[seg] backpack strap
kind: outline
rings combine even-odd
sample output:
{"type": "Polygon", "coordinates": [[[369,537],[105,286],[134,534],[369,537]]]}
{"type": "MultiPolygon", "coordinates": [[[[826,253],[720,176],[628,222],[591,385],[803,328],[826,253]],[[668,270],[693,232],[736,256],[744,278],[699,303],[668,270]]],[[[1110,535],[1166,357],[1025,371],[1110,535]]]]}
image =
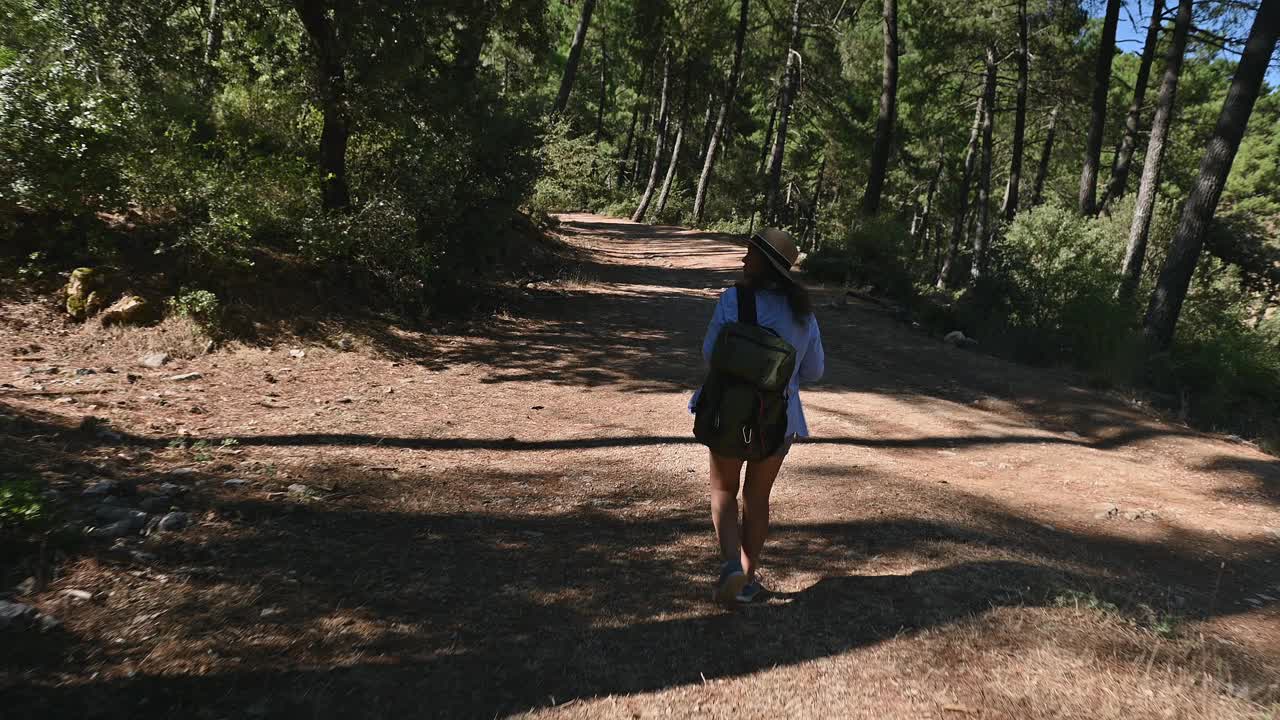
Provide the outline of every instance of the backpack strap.
{"type": "Polygon", "coordinates": [[[756,297],[753,290],[741,284],[735,285],[738,305],[738,321],[750,325],[757,325],[756,297]]]}

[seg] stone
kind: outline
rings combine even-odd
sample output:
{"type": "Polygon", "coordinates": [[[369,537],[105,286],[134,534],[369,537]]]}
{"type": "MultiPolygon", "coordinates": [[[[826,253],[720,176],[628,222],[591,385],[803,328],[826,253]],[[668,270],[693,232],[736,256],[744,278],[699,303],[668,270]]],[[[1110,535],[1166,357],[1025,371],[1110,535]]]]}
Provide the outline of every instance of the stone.
{"type": "Polygon", "coordinates": [[[88,537],[103,539],[112,539],[124,537],[135,534],[140,528],[134,527],[132,523],[126,519],[122,521],[116,522],[104,526],[91,528],[87,533],[88,537]]]}
{"type": "Polygon", "coordinates": [[[305,358],[306,354],[305,350],[299,349],[295,349],[288,351],[291,358],[297,359],[301,359],[305,358]]]}
{"type": "Polygon", "coordinates": [[[975,339],[967,337],[961,330],[955,330],[946,334],[943,339],[944,343],[958,348],[975,346],[979,343],[975,339]]]}
{"type": "Polygon", "coordinates": [[[119,489],[118,484],[112,480],[103,480],[92,484],[84,490],[82,494],[87,497],[101,497],[117,493],[119,489]]]}
{"type": "Polygon", "coordinates": [[[93,599],[93,593],[79,589],[69,589],[61,591],[63,595],[75,600],[86,601],[93,599]]]}
{"type": "Polygon", "coordinates": [[[198,372],[190,372],[168,377],[167,380],[177,382],[184,382],[202,379],[203,375],[198,372]]]}
{"type": "Polygon", "coordinates": [[[184,529],[190,525],[190,517],[187,513],[181,512],[172,512],[165,515],[159,522],[159,529],[163,531],[176,531],[184,529]]]}
{"type": "Polygon", "coordinates": [[[79,368],[75,370],[75,375],[80,376],[88,376],[97,374],[95,369],[89,368],[79,368]]]}
{"type": "Polygon", "coordinates": [[[314,497],[318,495],[317,491],[304,484],[296,483],[288,486],[288,492],[305,497],[314,497]]]}
{"type": "Polygon", "coordinates": [[[136,561],[142,563],[150,563],[155,561],[157,557],[154,553],[138,550],[130,550],[130,556],[136,561]]]}
{"type": "Polygon", "coordinates": [[[139,360],[139,365],[153,369],[157,369],[168,363],[171,359],[168,353],[161,352],[156,353],[152,353],[142,356],[139,360]]]}
{"type": "Polygon", "coordinates": [[[68,314],[78,320],[85,320],[89,315],[89,298],[100,286],[102,282],[102,275],[96,269],[85,267],[74,269],[64,290],[66,298],[65,307],[68,314]]]}
{"type": "Polygon", "coordinates": [[[354,346],[354,342],[350,338],[344,337],[337,340],[337,346],[340,350],[344,351],[348,351],[352,350],[354,346]]]}
{"type": "Polygon", "coordinates": [[[142,499],[139,504],[141,509],[149,513],[157,513],[166,511],[172,507],[172,499],[165,496],[153,496],[142,499]]]}
{"type": "Polygon", "coordinates": [[[7,601],[0,601],[0,632],[10,630],[20,630],[28,628],[38,620],[40,613],[33,607],[29,605],[7,601]]]}
{"type": "Polygon", "coordinates": [[[101,312],[101,320],[103,325],[140,325],[149,322],[153,317],[153,305],[139,295],[126,295],[101,312]]]}
{"type": "Polygon", "coordinates": [[[100,505],[94,512],[95,518],[100,521],[118,524],[122,523],[132,530],[138,530],[145,526],[149,515],[141,510],[110,505],[100,505]]]}
{"type": "Polygon", "coordinates": [[[159,490],[166,495],[185,494],[188,490],[188,488],[168,482],[164,482],[159,486],[159,490]]]}
{"type": "Polygon", "coordinates": [[[92,316],[101,312],[108,304],[108,297],[105,291],[101,290],[95,290],[90,293],[85,302],[85,312],[87,316],[92,316]]]}
{"type": "Polygon", "coordinates": [[[240,488],[251,484],[247,479],[228,479],[223,482],[224,487],[233,488],[240,488]]]}
{"type": "Polygon", "coordinates": [[[1105,503],[1095,507],[1094,519],[1112,519],[1119,516],[1121,511],[1119,507],[1110,503],[1105,503]]]}
{"type": "Polygon", "coordinates": [[[43,614],[39,616],[38,622],[38,626],[41,632],[52,632],[58,630],[62,627],[61,621],[51,616],[43,614]]]}

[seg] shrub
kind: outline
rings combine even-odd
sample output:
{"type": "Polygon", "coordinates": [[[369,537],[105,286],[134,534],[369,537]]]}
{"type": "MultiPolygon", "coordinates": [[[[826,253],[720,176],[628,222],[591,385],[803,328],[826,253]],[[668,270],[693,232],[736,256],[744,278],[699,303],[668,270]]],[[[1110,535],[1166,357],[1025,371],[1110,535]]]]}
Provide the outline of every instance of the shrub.
{"type": "Polygon", "coordinates": [[[1268,327],[1252,329],[1246,299],[1239,290],[1238,272],[1211,258],[1203,258],[1203,265],[1182,312],[1173,346],[1153,363],[1151,380],[1157,387],[1184,396],[1189,404],[1186,409],[1192,418],[1221,429],[1250,433],[1257,437],[1280,439],[1280,339],[1268,327]]]}
{"type": "Polygon", "coordinates": [[[991,276],[978,291],[1000,299],[1002,318],[1022,345],[1020,354],[1043,360],[1069,360],[1082,368],[1097,369],[1116,363],[1118,350],[1128,346],[1127,337],[1133,322],[1132,311],[1114,298],[1119,279],[1120,245],[1107,229],[1066,209],[1052,206],[1044,206],[1019,214],[1001,241],[992,248],[991,276]]]}
{"type": "Polygon", "coordinates": [[[0,530],[16,530],[29,529],[43,524],[48,518],[48,509],[44,500],[37,490],[35,483],[29,480],[6,478],[0,478],[0,530]]]}
{"type": "Polygon", "coordinates": [[[211,334],[215,334],[220,329],[221,321],[221,308],[217,296],[210,291],[197,289],[192,291],[183,287],[178,294],[168,300],[170,311],[179,316],[191,319],[200,327],[211,334]]]}
{"type": "Polygon", "coordinates": [[[817,280],[869,286],[878,292],[905,303],[915,296],[914,282],[907,255],[908,241],[908,228],[896,219],[876,217],[855,219],[842,238],[828,240],[820,248],[809,254],[803,264],[804,270],[817,280]]]}
{"type": "Polygon", "coordinates": [[[614,173],[617,166],[617,155],[609,145],[595,142],[591,135],[573,136],[569,122],[560,120],[551,122],[541,139],[540,157],[543,172],[534,185],[528,207],[535,217],[557,212],[587,211],[599,206],[605,184],[602,179],[606,173],[614,173]]]}

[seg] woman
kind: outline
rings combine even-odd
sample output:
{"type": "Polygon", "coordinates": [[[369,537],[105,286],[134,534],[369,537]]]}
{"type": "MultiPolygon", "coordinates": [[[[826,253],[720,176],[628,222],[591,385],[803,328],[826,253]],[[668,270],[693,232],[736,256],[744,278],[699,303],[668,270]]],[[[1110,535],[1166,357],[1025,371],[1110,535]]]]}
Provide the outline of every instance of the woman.
{"type": "MultiPolygon", "coordinates": [[[[764,601],[768,593],[757,578],[761,553],[768,532],[770,492],[775,479],[795,437],[809,436],[798,391],[800,381],[816,382],[824,373],[824,356],[819,330],[808,293],[790,271],[799,254],[790,233],[768,227],[751,236],[743,262],[743,284],[755,291],[757,323],[772,330],[796,349],[796,364],[787,391],[787,430],[779,451],[764,460],[747,462],[742,495],[743,510],[740,525],[737,499],[744,460],[710,453],[711,512],[724,564],[715,588],[714,599],[720,603],[764,601]]],[[[737,320],[737,289],[732,287],[721,294],[703,343],[703,355],[708,362],[722,325],[737,320]]],[[[699,397],[696,393],[689,406],[692,413],[699,397]]]]}

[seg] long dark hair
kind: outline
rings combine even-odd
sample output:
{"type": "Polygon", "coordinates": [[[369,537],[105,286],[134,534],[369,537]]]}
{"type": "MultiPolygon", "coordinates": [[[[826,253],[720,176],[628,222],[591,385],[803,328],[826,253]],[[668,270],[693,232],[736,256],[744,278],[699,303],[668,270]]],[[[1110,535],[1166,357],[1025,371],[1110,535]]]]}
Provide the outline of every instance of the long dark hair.
{"type": "Polygon", "coordinates": [[[770,263],[769,266],[767,287],[778,290],[785,295],[794,319],[798,324],[806,324],[814,311],[812,299],[808,289],[792,278],[785,275],[770,263]]]}

